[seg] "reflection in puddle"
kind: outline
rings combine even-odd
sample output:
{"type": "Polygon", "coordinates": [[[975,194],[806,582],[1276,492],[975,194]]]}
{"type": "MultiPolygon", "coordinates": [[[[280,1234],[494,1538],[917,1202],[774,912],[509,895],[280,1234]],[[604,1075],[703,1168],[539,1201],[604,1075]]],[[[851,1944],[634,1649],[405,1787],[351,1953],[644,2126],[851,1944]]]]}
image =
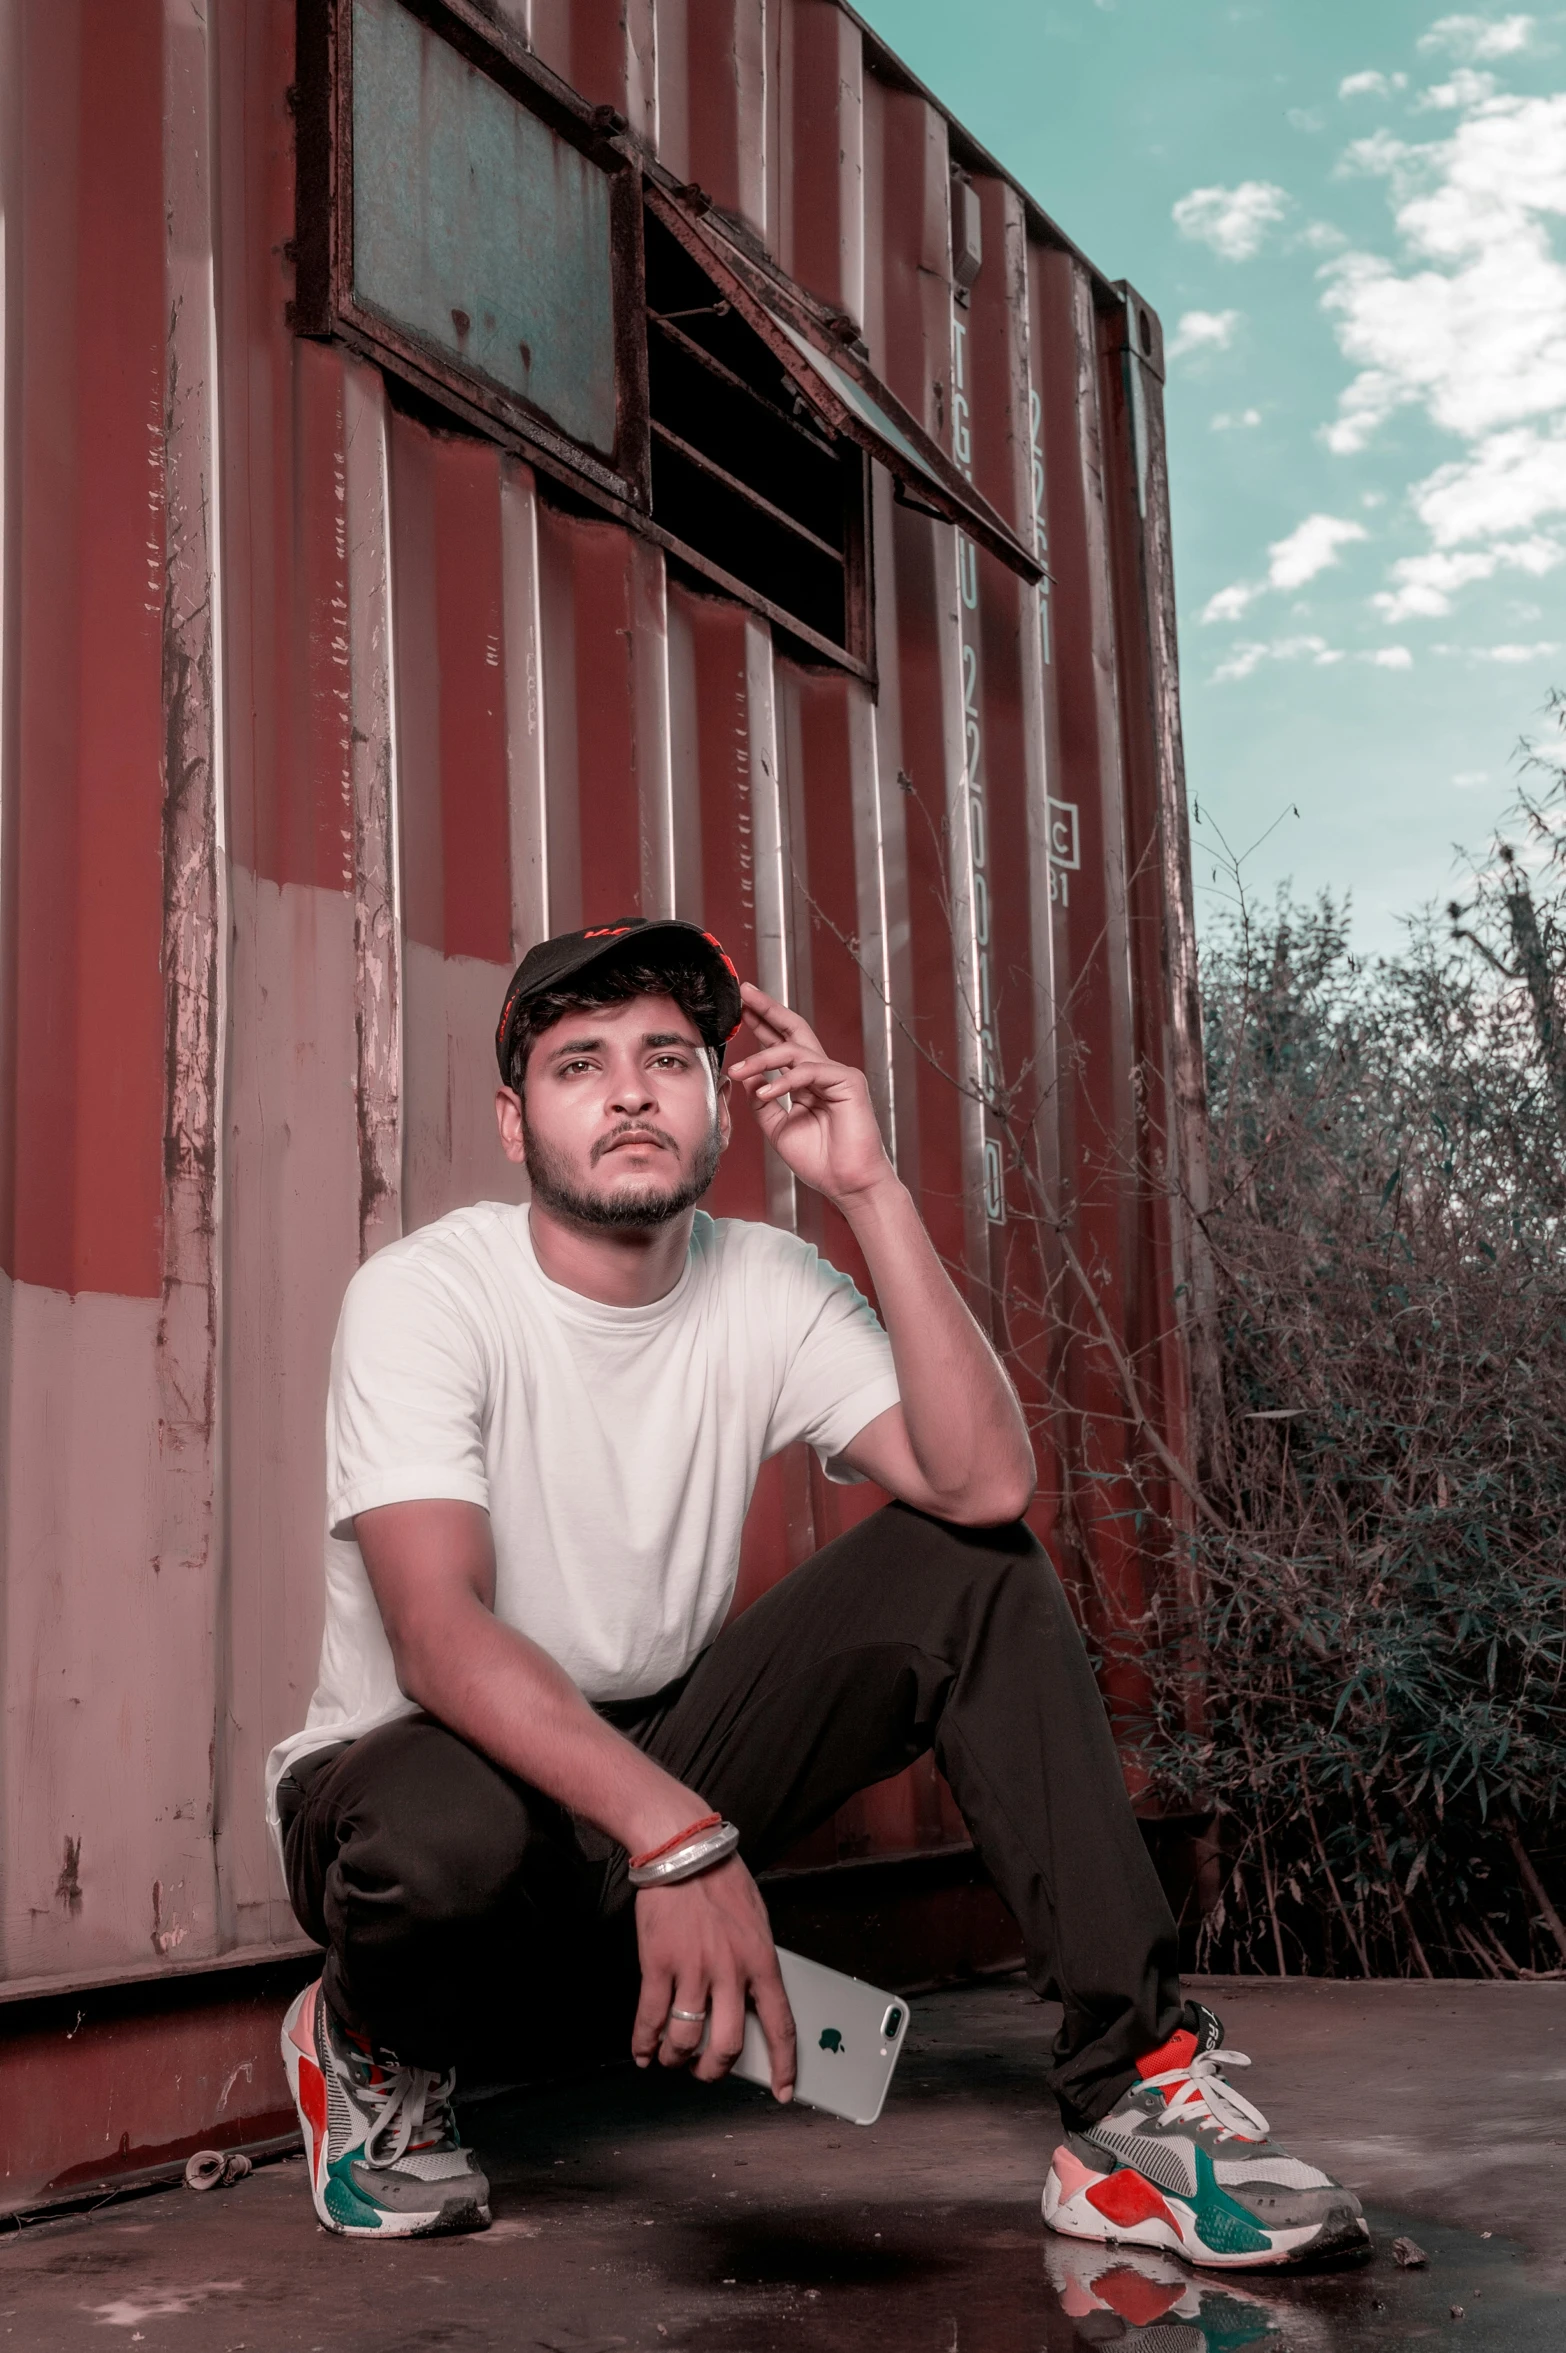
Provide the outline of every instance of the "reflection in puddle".
{"type": "Polygon", "coordinates": [[[1172,2258],[1143,2248],[1103,2246],[1050,2235],[1043,2250],[1047,2275],[1082,2346],[1114,2345],[1125,2353],[1233,2353],[1278,2337],[1286,2316],[1290,2353],[1311,2353],[1330,2344],[1328,2335],[1297,2309],[1280,2316],[1246,2284],[1194,2275],[1172,2258]]]}

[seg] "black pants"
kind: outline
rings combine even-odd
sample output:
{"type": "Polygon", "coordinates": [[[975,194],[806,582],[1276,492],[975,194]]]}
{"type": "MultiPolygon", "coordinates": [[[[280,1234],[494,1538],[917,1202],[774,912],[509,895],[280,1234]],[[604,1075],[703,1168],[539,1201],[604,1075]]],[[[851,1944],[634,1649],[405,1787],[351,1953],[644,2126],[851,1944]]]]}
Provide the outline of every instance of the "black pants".
{"type": "MultiPolygon", "coordinates": [[[[740,1827],[746,1864],[764,1869],[849,1797],[933,1749],[985,1866],[1021,1928],[1031,1984],[1065,2005],[1051,2083],[1072,2121],[1104,2114],[1131,2080],[1134,2061],[1174,2032],[1181,2005],[1173,1924],[1129,1805],[1101,1700],[1057,1577],[1027,1528],[962,1529],[894,1504],[830,1544],[728,1626],[681,1680],[650,1698],[601,1711],[651,1757],[740,1827]]],[[[303,1926],[327,1947],[325,1994],[337,2014],[411,2063],[442,2066],[472,2054],[487,2018],[526,2015],[528,1985],[603,1968],[634,1985],[634,1916],[623,1851],[427,1716],[419,1714],[301,1763],[282,1798],[290,1899],[303,1926]]]]}

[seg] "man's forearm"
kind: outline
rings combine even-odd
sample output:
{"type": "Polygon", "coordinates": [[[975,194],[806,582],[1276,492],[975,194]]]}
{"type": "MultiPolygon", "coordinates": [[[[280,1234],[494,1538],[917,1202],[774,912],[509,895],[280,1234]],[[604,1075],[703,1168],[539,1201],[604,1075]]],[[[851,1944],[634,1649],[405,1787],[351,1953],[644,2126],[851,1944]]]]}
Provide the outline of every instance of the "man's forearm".
{"type": "Polygon", "coordinates": [[[946,1274],[907,1188],[889,1171],[883,1183],[838,1203],[862,1251],[892,1347],[905,1426],[918,1466],[934,1491],[951,1507],[992,1495],[1001,1506],[995,1517],[1019,1516],[1034,1488],[1032,1447],[1014,1390],[994,1350],[946,1274]]]}
{"type": "Polygon", "coordinates": [[[533,1641],[499,1622],[476,1598],[464,1604],[446,1604],[435,1623],[402,1626],[393,1640],[400,1684],[409,1697],[508,1771],[607,1833],[635,1854],[681,1831],[703,1808],[699,1799],[599,1717],[561,1667],[533,1641]]]}

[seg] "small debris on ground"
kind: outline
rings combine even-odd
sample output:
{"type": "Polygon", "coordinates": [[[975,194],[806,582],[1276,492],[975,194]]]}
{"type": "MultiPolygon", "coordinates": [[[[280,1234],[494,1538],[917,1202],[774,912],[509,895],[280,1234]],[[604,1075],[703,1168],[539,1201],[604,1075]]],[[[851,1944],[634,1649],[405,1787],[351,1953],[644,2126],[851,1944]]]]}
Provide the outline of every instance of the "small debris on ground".
{"type": "Polygon", "coordinates": [[[192,2191],[205,2192],[221,2186],[230,2186],[249,2175],[253,2168],[249,2157],[238,2151],[222,2152],[210,2149],[195,2151],[187,2161],[184,2172],[184,2185],[192,2191]]]}
{"type": "Polygon", "coordinates": [[[1461,2320],[1465,2317],[1464,2306],[1454,2304],[1449,2308],[1451,2317],[1455,2320],[1461,2320]]]}
{"type": "Polygon", "coordinates": [[[1411,2237],[1399,2236],[1393,2240],[1392,2251],[1395,2261],[1400,2268],[1413,2268],[1426,2266],[1429,2261],[1427,2254],[1411,2237]]]}

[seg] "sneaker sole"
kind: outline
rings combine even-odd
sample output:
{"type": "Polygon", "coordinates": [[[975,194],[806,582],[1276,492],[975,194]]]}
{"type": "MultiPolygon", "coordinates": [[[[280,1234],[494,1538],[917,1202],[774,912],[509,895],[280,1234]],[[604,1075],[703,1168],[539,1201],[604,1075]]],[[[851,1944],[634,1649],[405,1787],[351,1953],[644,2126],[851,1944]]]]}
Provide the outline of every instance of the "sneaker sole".
{"type": "Polygon", "coordinates": [[[299,2119],[314,2208],[322,2227],[335,2235],[378,2238],[430,2236],[486,2228],[491,2218],[488,2206],[475,2203],[455,2209],[401,2212],[380,2209],[374,2224],[347,2223],[332,2214],[326,2202],[328,2137],[327,2087],[315,2046],[316,2012],[320,1984],[317,1980],[294,1999],[285,2016],[280,2037],[283,2062],[299,2119]]]}
{"type": "Polygon", "coordinates": [[[1369,2246],[1369,2229],[1362,2216],[1349,2212],[1294,2229],[1268,2230],[1257,2221],[1252,2227],[1269,2242],[1262,2250],[1227,2251],[1210,2246],[1202,2237],[1195,2211],[1183,2199],[1164,2192],[1131,2167],[1117,2167],[1095,2174],[1067,2153],[1067,2182],[1061,2180],[1058,2151],[1046,2179],[1042,2203],[1044,2225],[1060,2235],[1100,2243],[1128,2244],[1172,2253],[1201,2268],[1245,2269],[1282,2268],[1369,2246]]]}

